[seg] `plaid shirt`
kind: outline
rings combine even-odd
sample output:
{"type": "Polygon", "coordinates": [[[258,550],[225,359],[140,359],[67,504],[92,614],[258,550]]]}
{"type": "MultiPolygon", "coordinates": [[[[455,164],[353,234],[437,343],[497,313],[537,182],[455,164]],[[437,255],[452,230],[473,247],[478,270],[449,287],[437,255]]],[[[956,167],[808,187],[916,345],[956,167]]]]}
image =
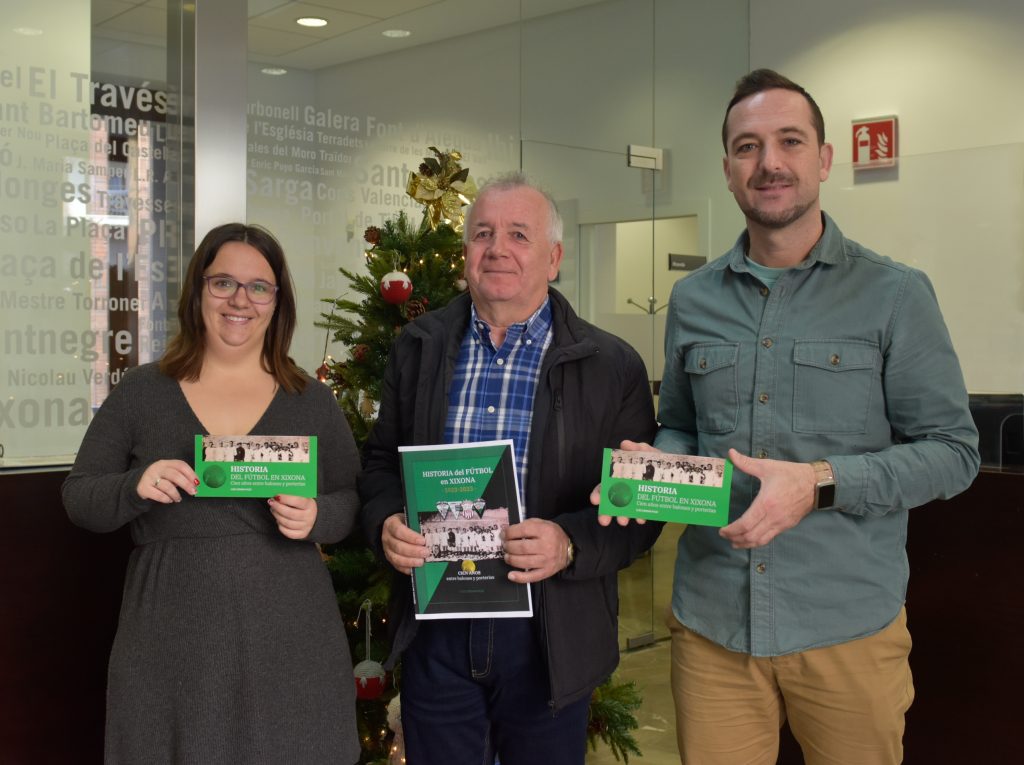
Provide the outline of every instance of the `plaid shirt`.
{"type": "Polygon", "coordinates": [[[459,443],[506,439],[513,440],[520,494],[525,509],[526,503],[525,492],[529,437],[532,423],[533,403],[543,357],[552,340],[552,318],[550,299],[546,299],[542,306],[524,322],[508,326],[503,346],[496,350],[492,345],[489,326],[479,319],[474,305],[471,310],[470,330],[464,335],[449,392],[449,405],[445,433],[446,443],[459,443]]]}

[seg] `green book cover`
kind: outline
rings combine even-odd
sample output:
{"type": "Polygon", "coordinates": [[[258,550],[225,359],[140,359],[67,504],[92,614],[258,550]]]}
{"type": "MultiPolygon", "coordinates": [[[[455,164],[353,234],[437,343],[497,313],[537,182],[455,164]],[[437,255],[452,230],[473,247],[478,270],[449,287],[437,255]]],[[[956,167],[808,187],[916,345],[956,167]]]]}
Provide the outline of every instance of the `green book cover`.
{"type": "Polygon", "coordinates": [[[424,565],[413,569],[412,581],[416,619],[507,617],[533,616],[529,585],[513,583],[507,578],[511,568],[503,559],[503,531],[508,526],[522,521],[512,440],[399,448],[408,526],[427,538],[428,557],[424,565]]]}
{"type": "Polygon", "coordinates": [[[599,512],[604,514],[671,522],[722,527],[728,523],[733,464],[727,459],[656,452],[604,449],[599,512]]]}
{"type": "Polygon", "coordinates": [[[201,483],[197,486],[197,497],[236,497],[241,496],[267,498],[280,494],[313,497],[317,496],[317,438],[313,436],[225,436],[195,435],[195,471],[201,483]]]}

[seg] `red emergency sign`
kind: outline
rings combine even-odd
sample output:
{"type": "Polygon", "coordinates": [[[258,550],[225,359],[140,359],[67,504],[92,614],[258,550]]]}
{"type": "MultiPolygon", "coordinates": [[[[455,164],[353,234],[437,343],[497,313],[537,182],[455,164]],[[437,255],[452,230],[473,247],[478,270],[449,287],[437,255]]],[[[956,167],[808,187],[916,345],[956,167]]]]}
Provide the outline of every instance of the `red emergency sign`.
{"type": "Polygon", "coordinates": [[[853,152],[853,166],[854,170],[890,167],[897,165],[898,153],[898,122],[896,116],[887,116],[853,121],[852,126],[853,152]]]}

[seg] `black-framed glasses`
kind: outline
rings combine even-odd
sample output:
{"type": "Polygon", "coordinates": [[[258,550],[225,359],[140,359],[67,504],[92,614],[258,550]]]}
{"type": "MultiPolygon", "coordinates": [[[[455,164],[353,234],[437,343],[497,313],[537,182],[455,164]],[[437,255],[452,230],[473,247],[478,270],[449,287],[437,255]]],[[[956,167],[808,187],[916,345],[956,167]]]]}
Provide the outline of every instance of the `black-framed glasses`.
{"type": "Polygon", "coordinates": [[[259,280],[247,283],[243,283],[231,277],[219,276],[203,276],[209,292],[213,297],[220,299],[227,299],[233,297],[239,288],[244,288],[250,301],[255,304],[268,304],[273,302],[279,287],[273,284],[259,280]]]}

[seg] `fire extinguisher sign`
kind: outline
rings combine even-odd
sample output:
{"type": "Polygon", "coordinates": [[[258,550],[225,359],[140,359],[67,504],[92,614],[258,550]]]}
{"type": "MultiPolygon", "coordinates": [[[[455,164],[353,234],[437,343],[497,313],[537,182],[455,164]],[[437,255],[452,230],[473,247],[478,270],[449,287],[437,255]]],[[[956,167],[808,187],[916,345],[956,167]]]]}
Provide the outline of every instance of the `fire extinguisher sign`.
{"type": "Polygon", "coordinates": [[[898,123],[896,115],[852,121],[853,159],[854,170],[890,167],[897,165],[898,153],[898,123]]]}

